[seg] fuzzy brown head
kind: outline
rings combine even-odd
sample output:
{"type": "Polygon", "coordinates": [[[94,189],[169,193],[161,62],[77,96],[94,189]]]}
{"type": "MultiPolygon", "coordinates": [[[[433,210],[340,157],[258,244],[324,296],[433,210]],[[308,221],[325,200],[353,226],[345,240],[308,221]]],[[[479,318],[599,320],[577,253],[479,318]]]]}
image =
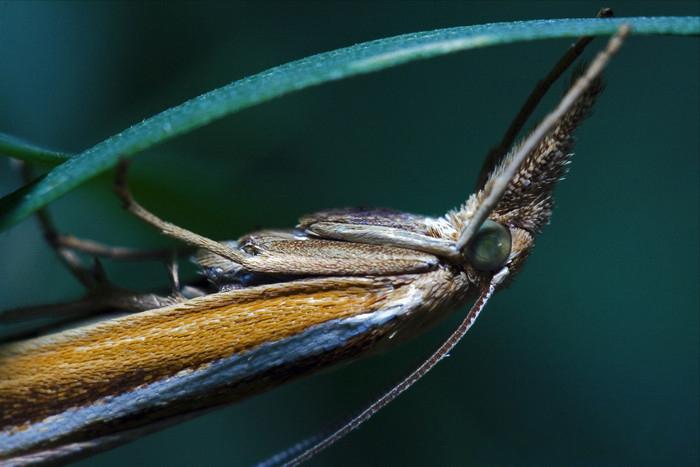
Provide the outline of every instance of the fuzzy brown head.
{"type": "MultiPolygon", "coordinates": [[[[602,79],[598,78],[590,83],[586,90],[576,101],[569,111],[565,113],[550,133],[529,153],[517,172],[510,180],[504,193],[484,224],[463,251],[467,259],[476,269],[494,271],[505,264],[513,273],[520,268],[534,244],[534,238],[550,220],[554,203],[553,194],[555,185],[565,175],[572,156],[575,130],[590,113],[592,108],[603,89],[602,79]],[[480,232],[497,229],[493,225],[500,225],[510,233],[509,245],[510,251],[506,259],[500,262],[499,249],[494,249],[490,256],[492,263],[485,262],[476,257],[474,251],[484,244],[480,239],[480,232]]],[[[502,178],[505,170],[511,163],[519,147],[517,144],[510,152],[505,155],[492,166],[484,169],[489,175],[480,190],[468,200],[463,207],[449,216],[454,223],[463,226],[468,222],[497,179],[502,178]]]]}
{"type": "MultiPolygon", "coordinates": [[[[540,142],[536,149],[529,154],[514,178],[510,182],[506,191],[493,212],[493,217],[510,226],[514,226],[529,231],[534,235],[540,233],[543,227],[549,222],[553,206],[553,191],[556,184],[565,175],[573,153],[575,130],[590,113],[597,98],[603,90],[602,80],[597,78],[577,101],[573,108],[564,116],[552,132],[540,142]]],[[[486,184],[491,183],[502,171],[516,150],[517,146],[503,158],[491,172],[486,184]]]]}

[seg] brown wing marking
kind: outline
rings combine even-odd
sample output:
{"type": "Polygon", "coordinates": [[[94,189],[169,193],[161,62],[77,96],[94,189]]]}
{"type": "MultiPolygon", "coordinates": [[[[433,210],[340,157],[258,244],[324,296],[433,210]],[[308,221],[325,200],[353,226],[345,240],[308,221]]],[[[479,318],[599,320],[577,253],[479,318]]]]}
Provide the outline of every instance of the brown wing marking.
{"type": "Polygon", "coordinates": [[[38,420],[71,407],[84,405],[104,396],[118,394],[134,387],[250,349],[263,343],[284,338],[298,333],[311,326],[331,320],[374,311],[381,307],[389,292],[401,287],[407,281],[360,278],[326,278],[260,286],[200,297],[175,305],[148,311],[44,337],[0,347],[0,429],[38,420]]]}

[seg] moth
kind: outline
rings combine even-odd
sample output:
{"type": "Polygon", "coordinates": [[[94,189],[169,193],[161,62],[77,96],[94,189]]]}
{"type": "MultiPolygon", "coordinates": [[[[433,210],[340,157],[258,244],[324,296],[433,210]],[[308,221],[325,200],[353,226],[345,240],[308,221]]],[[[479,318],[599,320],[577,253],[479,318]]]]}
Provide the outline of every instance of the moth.
{"type": "Polygon", "coordinates": [[[554,185],[564,176],[573,148],[573,133],[591,110],[602,89],[601,72],[630,30],[623,26],[606,47],[576,79],[558,105],[519,145],[486,161],[480,186],[462,205],[437,218],[387,210],[343,209],[304,215],[294,229],[257,231],[229,243],[214,241],[164,221],[137,203],[128,190],[125,164],[117,172],[116,190],[127,210],[162,232],[196,248],[194,257],[208,283],[182,287],[174,273],[172,295],[134,294],[104,284],[99,272],[80,270],[64,247],[58,252],[94,292],[79,304],[134,312],[35,338],[11,342],[0,347],[0,462],[12,465],[70,461],[125,442],[213,408],[271,388],[286,381],[330,365],[379,350],[415,336],[453,312],[471,305],[463,322],[427,361],[357,416],[326,436],[304,443],[271,459],[271,463],[301,463],[360,425],[426,373],[451,350],[472,325],[494,292],[512,281],[534,246],[535,238],[551,218],[554,185]]]}

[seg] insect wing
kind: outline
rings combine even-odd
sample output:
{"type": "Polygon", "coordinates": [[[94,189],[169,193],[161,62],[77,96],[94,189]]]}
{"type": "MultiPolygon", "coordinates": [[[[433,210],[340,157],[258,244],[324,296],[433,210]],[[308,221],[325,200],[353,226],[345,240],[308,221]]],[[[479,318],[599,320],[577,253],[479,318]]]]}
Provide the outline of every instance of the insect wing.
{"type": "Polygon", "coordinates": [[[457,233],[451,224],[443,218],[436,218],[385,209],[370,210],[354,209],[345,209],[319,212],[302,217],[298,227],[313,235],[320,237],[369,244],[390,245],[396,247],[412,249],[444,257],[455,256],[454,243],[457,233]]]}
{"type": "MultiPolygon", "coordinates": [[[[0,348],[0,460],[34,452],[40,446],[60,459],[62,443],[104,438],[114,442],[114,436],[145,424],[161,422],[169,417],[231,401],[262,391],[291,378],[362,353],[382,338],[392,333],[409,317],[433,303],[420,282],[433,282],[440,270],[429,273],[381,278],[330,278],[305,280],[247,288],[195,298],[176,305],[134,314],[30,340],[7,344],[0,348]]],[[[448,287],[451,279],[443,273],[440,277],[448,287]]]]}

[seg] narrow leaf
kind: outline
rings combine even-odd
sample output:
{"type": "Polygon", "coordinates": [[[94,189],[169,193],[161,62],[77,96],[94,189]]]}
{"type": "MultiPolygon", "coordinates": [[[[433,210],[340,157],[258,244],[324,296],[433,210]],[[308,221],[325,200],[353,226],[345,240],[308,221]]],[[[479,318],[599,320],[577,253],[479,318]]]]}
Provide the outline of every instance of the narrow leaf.
{"type": "Polygon", "coordinates": [[[267,70],[206,93],[143,121],[107,139],[61,164],[36,183],[0,199],[0,229],[4,229],[22,220],[37,210],[91,178],[113,167],[120,158],[130,156],[222,117],[286,94],[326,82],[381,70],[412,61],[434,57],[469,49],[514,42],[588,35],[610,35],[622,24],[629,24],[634,34],[700,35],[700,17],[638,17],[633,18],[539,20],[460,27],[408,34],[369,42],[312,56],[267,70]]]}
{"type": "Polygon", "coordinates": [[[54,165],[60,164],[64,162],[70,157],[68,154],[43,148],[15,137],[0,132],[0,154],[29,162],[38,163],[48,163],[54,165]]]}

